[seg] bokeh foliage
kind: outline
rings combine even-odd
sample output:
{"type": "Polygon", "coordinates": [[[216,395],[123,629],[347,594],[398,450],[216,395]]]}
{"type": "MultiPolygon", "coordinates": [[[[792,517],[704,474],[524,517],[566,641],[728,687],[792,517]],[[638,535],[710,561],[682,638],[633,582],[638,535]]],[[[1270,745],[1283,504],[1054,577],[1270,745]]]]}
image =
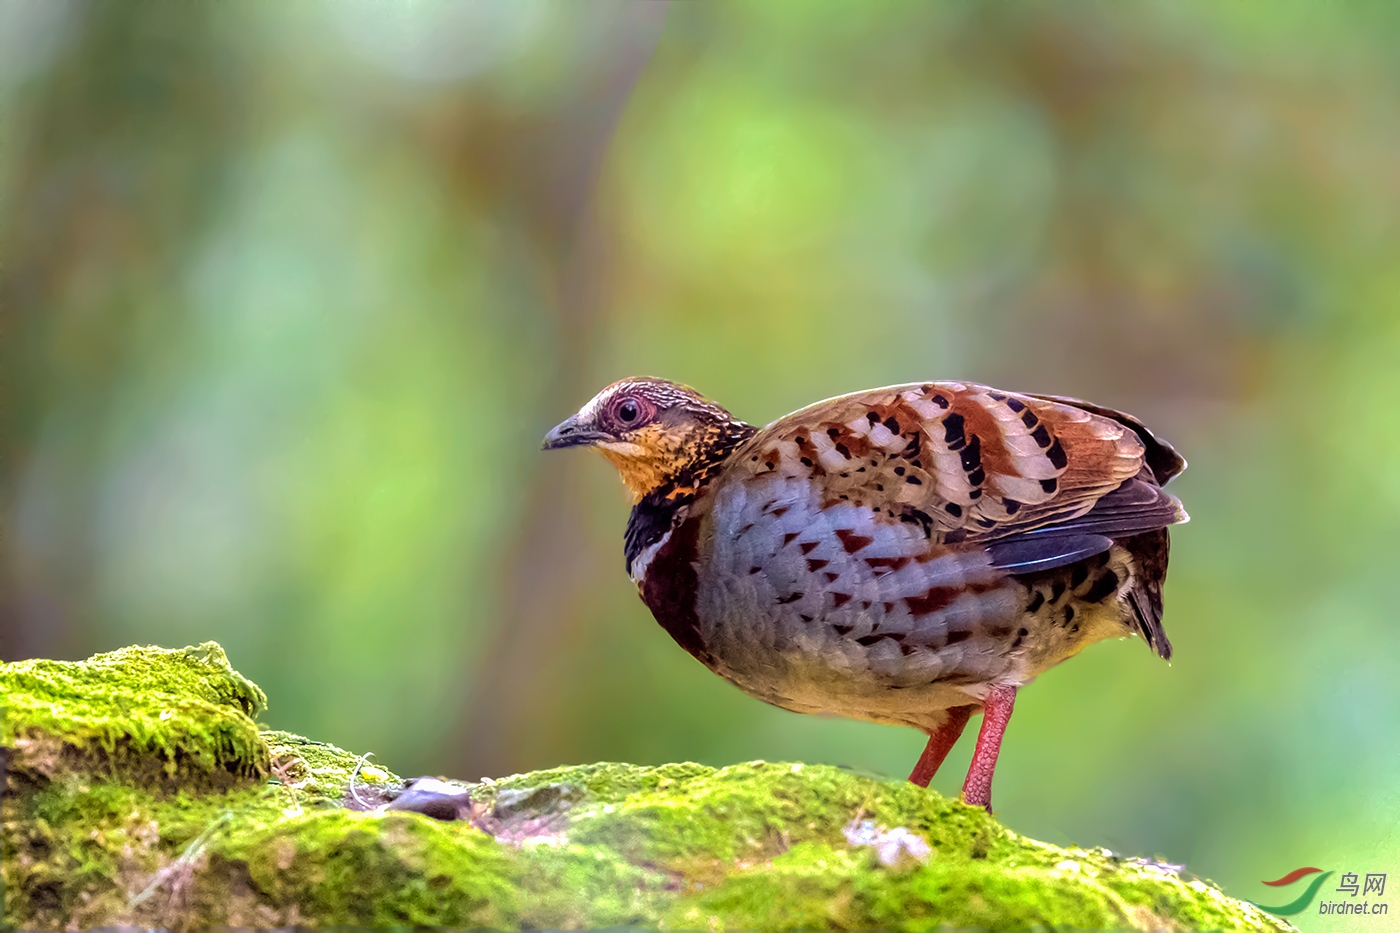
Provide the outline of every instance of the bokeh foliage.
{"type": "MultiPolygon", "coordinates": [[[[910,731],[793,716],[746,699],[677,650],[634,597],[620,565],[624,498],[601,459],[537,453],[538,436],[612,378],[645,372],[687,381],[760,424],[818,398],[873,385],[943,376],[1087,397],[1141,414],[1192,460],[1178,487],[1195,520],[1176,534],[1166,622],[1178,653],[1169,667],[1134,643],[1100,645],[1023,692],[997,781],[1000,815],[1025,832],[1171,856],[1245,895],[1295,865],[1400,872],[1400,636],[1392,587],[1400,532],[1400,172],[1400,8],[1380,3],[704,3],[93,4],[0,0],[0,465],[3,656],[79,656],[137,641],[181,645],[215,638],[271,698],[268,722],[376,753],[402,772],[504,773],[571,761],[796,758],[900,775],[921,744],[910,731]]],[[[968,751],[958,750],[937,783],[954,790],[968,751]]]]}

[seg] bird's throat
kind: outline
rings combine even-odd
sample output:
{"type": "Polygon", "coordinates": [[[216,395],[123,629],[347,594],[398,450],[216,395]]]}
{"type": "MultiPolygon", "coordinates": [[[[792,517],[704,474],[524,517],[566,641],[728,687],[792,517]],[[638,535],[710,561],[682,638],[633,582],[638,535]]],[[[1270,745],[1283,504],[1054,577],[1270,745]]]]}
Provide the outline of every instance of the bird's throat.
{"type": "Polygon", "coordinates": [[[688,433],[683,443],[670,445],[668,460],[653,456],[625,456],[618,450],[600,445],[599,449],[616,467],[624,482],[633,493],[635,504],[628,522],[624,543],[627,570],[633,581],[642,586],[651,562],[668,537],[690,514],[692,504],[703,495],[709,483],[722,469],[736,448],[755,433],[756,429],[744,423],[731,421],[725,424],[708,425],[688,433]]]}
{"type": "Polygon", "coordinates": [[[616,449],[609,446],[599,445],[597,449],[615,468],[635,503],[639,502],[653,491],[668,485],[679,467],[675,457],[665,458],[653,455],[636,445],[628,445],[629,449],[616,449]]]}

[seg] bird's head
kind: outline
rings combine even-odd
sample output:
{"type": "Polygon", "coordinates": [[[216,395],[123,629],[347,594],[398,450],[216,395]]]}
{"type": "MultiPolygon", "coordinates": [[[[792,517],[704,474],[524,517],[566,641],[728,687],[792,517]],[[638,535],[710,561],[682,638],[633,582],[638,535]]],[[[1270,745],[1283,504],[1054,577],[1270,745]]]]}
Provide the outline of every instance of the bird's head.
{"type": "Polygon", "coordinates": [[[669,497],[693,493],[736,446],[755,432],[753,427],[735,420],[726,410],[687,386],[651,377],[633,377],[608,385],[575,414],[548,432],[541,447],[546,450],[577,446],[592,446],[613,464],[635,501],[658,491],[669,497]]]}

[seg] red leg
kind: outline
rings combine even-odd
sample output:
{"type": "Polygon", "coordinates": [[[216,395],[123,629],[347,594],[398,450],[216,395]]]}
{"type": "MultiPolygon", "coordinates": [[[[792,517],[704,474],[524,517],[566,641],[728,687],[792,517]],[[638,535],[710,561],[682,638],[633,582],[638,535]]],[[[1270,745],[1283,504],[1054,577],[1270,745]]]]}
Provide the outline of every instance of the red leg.
{"type": "Polygon", "coordinates": [[[983,709],[984,716],[971,763],[963,789],[963,800],[970,805],[982,806],[991,812],[991,788],[993,775],[1002,739],[1013,708],[1016,692],[1016,686],[996,686],[991,688],[984,700],[983,709]]]}
{"type": "Polygon", "coordinates": [[[923,787],[927,786],[962,733],[975,706],[961,706],[948,709],[943,723],[932,733],[924,750],[909,777],[910,782],[923,787]]]}

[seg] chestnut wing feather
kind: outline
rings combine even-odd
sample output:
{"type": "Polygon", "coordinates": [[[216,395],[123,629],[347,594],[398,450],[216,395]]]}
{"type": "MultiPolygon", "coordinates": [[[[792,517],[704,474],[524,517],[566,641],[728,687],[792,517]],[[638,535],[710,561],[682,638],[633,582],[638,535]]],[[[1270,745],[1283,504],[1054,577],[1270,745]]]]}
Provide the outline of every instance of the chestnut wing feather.
{"type": "Polygon", "coordinates": [[[1029,397],[1063,404],[1114,420],[1134,431],[1145,446],[1145,460],[1158,485],[1163,485],[1186,468],[1187,462],[1169,443],[1153,434],[1139,419],[1126,413],[1070,397],[1029,393],[1029,397]]]}
{"type": "Polygon", "coordinates": [[[971,383],[933,382],[871,390],[823,401],[773,422],[736,453],[733,463],[739,475],[804,477],[818,486],[827,505],[846,503],[867,508],[886,521],[921,525],[932,547],[982,544],[991,554],[995,564],[1012,572],[1051,569],[1106,550],[1113,538],[1159,529],[1186,519],[1178,501],[1158,487],[1185,463],[1131,416],[1067,399],[1010,393],[971,383]]]}

